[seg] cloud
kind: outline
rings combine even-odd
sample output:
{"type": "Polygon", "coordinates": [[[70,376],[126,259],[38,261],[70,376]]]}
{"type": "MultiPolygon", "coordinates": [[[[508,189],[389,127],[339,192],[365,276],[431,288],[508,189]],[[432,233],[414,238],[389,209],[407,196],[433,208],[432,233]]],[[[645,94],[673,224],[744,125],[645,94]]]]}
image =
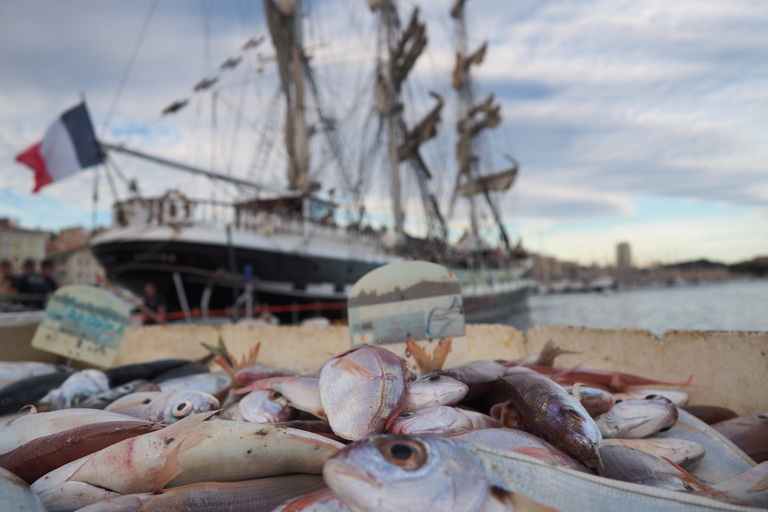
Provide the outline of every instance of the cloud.
{"type": "MultiPolygon", "coordinates": [[[[638,195],[685,199],[764,211],[768,190],[768,65],[763,55],[768,43],[768,6],[758,1],[593,0],[588,2],[490,0],[467,4],[470,49],[491,41],[484,64],[475,70],[477,98],[493,92],[503,107],[504,125],[484,136],[479,153],[484,171],[506,166],[505,153],[513,155],[522,165],[514,192],[499,201],[511,224],[526,236],[538,230],[595,221],[634,222],[640,214],[634,204],[638,195]]],[[[193,85],[240,48],[249,37],[267,34],[259,2],[196,3],[171,1],[159,3],[110,123],[109,139],[129,140],[132,147],[199,166],[227,170],[277,184],[284,180],[284,150],[280,150],[282,110],[272,102],[276,89],[271,46],[266,43],[217,86],[219,98],[215,105],[204,95],[193,95],[189,106],[177,115],[161,118],[159,112],[174,100],[190,96],[193,85]],[[231,115],[233,105],[247,113],[239,119],[231,115]],[[217,123],[209,121],[215,109],[217,123]]],[[[37,140],[56,115],[78,101],[80,92],[85,92],[98,132],[103,128],[152,1],[104,2],[89,0],[64,3],[34,1],[4,3],[0,9],[0,45],[9,50],[0,54],[0,194],[30,198],[31,174],[13,162],[14,155],[37,140]]],[[[309,12],[307,39],[327,106],[338,120],[350,170],[348,178],[332,178],[334,165],[321,132],[314,139],[313,162],[323,168],[316,176],[343,194],[360,169],[371,174],[369,209],[379,220],[388,215],[388,175],[382,151],[368,164],[360,156],[374,136],[361,131],[373,99],[358,92],[372,83],[376,20],[363,1],[304,2],[309,12]]],[[[405,91],[406,123],[410,126],[434,104],[425,91],[433,89],[447,98],[440,135],[422,148],[434,176],[432,187],[445,205],[453,185],[456,109],[449,79],[455,56],[453,23],[442,0],[420,1],[429,36],[428,51],[413,71],[405,91]]],[[[199,197],[215,189],[220,198],[243,192],[116,155],[114,160],[127,178],[138,178],[145,194],[159,194],[176,185],[199,197]]],[[[42,196],[64,210],[88,216],[91,171],[46,189],[42,196]]],[[[417,183],[404,172],[406,209],[413,218],[419,216],[417,183]]],[[[4,208],[34,223],[40,214],[17,202],[4,208]]],[[[401,6],[403,22],[410,14],[411,4],[401,6]]],[[[466,204],[455,211],[466,215],[466,204]]],[[[102,200],[111,195],[104,186],[102,200]]]]}

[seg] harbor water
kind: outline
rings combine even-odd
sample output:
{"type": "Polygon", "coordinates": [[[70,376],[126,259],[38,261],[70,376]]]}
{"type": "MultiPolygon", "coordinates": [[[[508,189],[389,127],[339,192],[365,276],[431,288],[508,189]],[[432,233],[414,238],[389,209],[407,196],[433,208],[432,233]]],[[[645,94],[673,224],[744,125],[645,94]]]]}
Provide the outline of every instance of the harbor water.
{"type": "Polygon", "coordinates": [[[756,279],[690,284],[662,287],[627,289],[598,293],[574,293],[535,295],[529,297],[527,310],[517,312],[503,322],[525,331],[533,325],[554,325],[577,326],[611,329],[646,329],[661,337],[666,330],[711,330],[768,331],[768,279],[756,279]]]}

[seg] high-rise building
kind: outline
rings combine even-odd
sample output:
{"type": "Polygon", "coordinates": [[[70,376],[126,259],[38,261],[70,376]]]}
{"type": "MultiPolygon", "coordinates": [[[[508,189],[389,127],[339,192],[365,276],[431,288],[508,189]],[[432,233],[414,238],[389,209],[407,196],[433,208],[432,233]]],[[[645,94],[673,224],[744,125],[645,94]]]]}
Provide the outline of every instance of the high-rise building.
{"type": "Polygon", "coordinates": [[[616,249],[617,255],[617,271],[621,274],[625,274],[632,268],[631,257],[631,248],[628,242],[622,242],[617,245],[616,249]]]}

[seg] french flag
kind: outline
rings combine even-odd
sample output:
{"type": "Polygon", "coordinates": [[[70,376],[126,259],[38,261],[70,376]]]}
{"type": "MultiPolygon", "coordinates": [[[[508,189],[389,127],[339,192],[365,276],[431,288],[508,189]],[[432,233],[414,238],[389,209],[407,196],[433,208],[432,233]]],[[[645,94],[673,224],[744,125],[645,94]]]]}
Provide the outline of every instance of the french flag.
{"type": "Polygon", "coordinates": [[[38,192],[43,186],[76,173],[86,168],[103,162],[104,156],[96,138],[85,102],[63,113],[48,129],[42,141],[34,145],[16,156],[17,161],[30,167],[35,173],[35,187],[33,192],[38,192]]]}

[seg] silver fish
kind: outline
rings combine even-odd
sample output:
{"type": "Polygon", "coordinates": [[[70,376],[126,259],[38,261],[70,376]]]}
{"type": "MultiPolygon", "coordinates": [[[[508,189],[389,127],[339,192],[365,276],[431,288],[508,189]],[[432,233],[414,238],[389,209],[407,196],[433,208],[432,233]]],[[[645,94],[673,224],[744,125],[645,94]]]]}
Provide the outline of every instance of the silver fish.
{"type": "Polygon", "coordinates": [[[678,411],[675,405],[667,398],[654,395],[654,398],[619,401],[607,412],[594,419],[597,424],[604,438],[644,438],[670,429],[678,419],[678,411]]]}
{"type": "Polygon", "coordinates": [[[199,512],[217,510],[232,512],[269,512],[287,500],[295,498],[310,491],[325,486],[319,475],[286,475],[233,482],[207,482],[167,489],[157,493],[141,493],[125,495],[101,501],[82,508],[77,512],[145,512],[156,511],[199,512]]]}
{"type": "Polygon", "coordinates": [[[103,409],[116,400],[132,393],[142,391],[158,391],[159,389],[155,384],[143,379],[138,379],[122,385],[111,388],[108,390],[98,394],[79,403],[77,407],[86,408],[103,409]]]}
{"type": "Polygon", "coordinates": [[[135,417],[117,413],[94,409],[73,408],[56,411],[29,413],[11,420],[4,424],[0,423],[0,455],[9,452],[34,439],[58,433],[78,427],[105,422],[122,422],[135,420],[135,417]]]}
{"type": "Polygon", "coordinates": [[[681,468],[663,459],[628,446],[620,445],[607,445],[600,449],[602,463],[598,469],[599,474],[611,479],[651,486],[657,488],[685,492],[713,492],[711,488],[700,482],[681,468]]]}
{"type": "Polygon", "coordinates": [[[491,389],[494,385],[497,379],[505,374],[506,368],[498,363],[487,360],[479,360],[470,362],[460,366],[443,370],[435,370],[431,373],[424,376],[425,377],[433,374],[446,375],[466,384],[469,388],[465,400],[471,400],[482,395],[491,389]]]}
{"type": "Polygon", "coordinates": [[[446,375],[434,374],[430,374],[408,383],[405,396],[405,400],[402,412],[407,413],[431,407],[453,405],[461,401],[466,395],[468,391],[467,385],[453,378],[446,375]]]}
{"type": "Polygon", "coordinates": [[[330,358],[322,367],[319,382],[320,400],[328,420],[334,432],[345,439],[354,440],[384,432],[401,412],[405,397],[405,374],[402,360],[390,351],[374,346],[362,345],[330,358]]]}
{"type": "Polygon", "coordinates": [[[177,390],[173,391],[145,392],[133,393],[117,400],[104,409],[106,410],[125,414],[149,421],[171,423],[175,422],[194,414],[206,412],[218,409],[219,401],[214,397],[206,393],[194,390],[177,390]]]}
{"type": "Polygon", "coordinates": [[[475,429],[500,428],[504,426],[498,421],[491,417],[477,412],[446,406],[436,406],[411,413],[401,414],[389,427],[388,432],[395,434],[446,434],[469,431],[475,429]]]}
{"type": "Polygon", "coordinates": [[[643,398],[650,399],[662,396],[673,402],[676,406],[680,407],[686,405],[689,400],[689,396],[686,392],[678,390],[668,390],[645,388],[635,388],[621,392],[615,393],[615,398],[625,400],[641,399],[643,398]]]}
{"type": "Polygon", "coordinates": [[[559,385],[546,376],[528,371],[512,367],[508,369],[504,378],[499,380],[499,387],[505,391],[508,399],[512,402],[532,433],[540,436],[577,460],[585,461],[596,458],[598,454],[597,450],[602,444],[601,431],[577,398],[567,392],[559,385]]]}
{"type": "Polygon", "coordinates": [[[237,421],[244,421],[254,423],[277,423],[289,421],[296,416],[297,410],[290,406],[287,400],[279,391],[261,390],[255,390],[245,395],[239,402],[230,406],[231,412],[228,414],[222,414],[222,419],[231,419],[237,421]]]}
{"type": "Polygon", "coordinates": [[[684,439],[651,437],[639,439],[603,439],[604,445],[622,445],[631,447],[645,452],[658,457],[662,457],[682,466],[686,466],[702,459],[705,455],[706,451],[703,445],[697,442],[684,439]]]}
{"type": "Polygon", "coordinates": [[[510,451],[523,454],[560,465],[578,471],[592,473],[584,464],[577,461],[549,443],[538,437],[521,430],[507,428],[476,429],[468,432],[449,435],[449,438],[467,442],[481,444],[501,452],[510,451]]]}
{"type": "Polygon", "coordinates": [[[52,410],[58,410],[75,407],[81,402],[98,394],[110,389],[108,377],[102,372],[97,370],[87,369],[75,373],[68,378],[62,385],[55,389],[50,391],[46,396],[41,399],[40,403],[49,403],[52,410]]]}
{"type": "Polygon", "coordinates": [[[657,434],[657,437],[667,438],[684,439],[696,442],[705,447],[706,452],[704,457],[687,468],[690,473],[700,480],[711,485],[727,480],[755,466],[755,462],[740,449],[719,432],[684,410],[680,409],[677,423],[668,431],[657,434]]]}
{"type": "Polygon", "coordinates": [[[290,405],[294,408],[314,415],[324,420],[326,416],[320,401],[319,378],[306,376],[283,376],[281,377],[274,377],[257,380],[246,386],[233,391],[234,394],[240,394],[249,392],[255,390],[260,390],[275,391],[281,393],[290,405]]]}
{"type": "Polygon", "coordinates": [[[6,385],[19,380],[33,376],[50,374],[56,372],[60,369],[60,365],[30,361],[0,361],[0,389],[6,385]]]}
{"type": "Polygon", "coordinates": [[[761,463],[750,469],[732,478],[712,486],[717,491],[722,493],[726,497],[736,499],[753,506],[764,508],[768,508],[768,461],[761,463]]]}
{"type": "Polygon", "coordinates": [[[615,402],[614,395],[604,390],[587,386],[582,386],[577,384],[572,386],[564,386],[565,391],[577,397],[582,405],[593,418],[609,411],[613,406],[615,402]]]}
{"type": "Polygon", "coordinates": [[[320,490],[312,492],[283,504],[277,508],[271,512],[350,512],[350,508],[345,504],[341,500],[330,488],[325,488],[320,490]]]}
{"type": "Polygon", "coordinates": [[[33,483],[32,488],[51,512],[72,510],[100,501],[99,493],[107,489],[113,492],[128,494],[211,481],[237,481],[295,473],[320,474],[324,461],[344,445],[319,435],[286,427],[219,420],[204,421],[211,413],[192,416],[155,432],[131,438],[69,463],[47,474],[33,483]]]}
{"type": "Polygon", "coordinates": [[[207,372],[175,378],[163,381],[157,384],[161,391],[185,390],[190,389],[201,391],[210,395],[217,395],[231,385],[231,378],[225,371],[217,371],[215,372],[207,372]]]}
{"type": "Polygon", "coordinates": [[[0,466],[0,496],[2,496],[2,509],[10,511],[41,512],[47,512],[38,496],[29,487],[23,480],[0,466]]]}
{"type": "Polygon", "coordinates": [[[547,507],[564,512],[582,512],[586,510],[605,512],[624,512],[628,510],[651,510],[661,512],[732,511],[741,512],[760,510],[723,503],[704,497],[608,479],[555,466],[528,456],[511,452],[500,453],[487,447],[446,438],[390,435],[369,438],[346,447],[326,462],[322,475],[330,487],[353,511],[412,512],[427,510],[439,510],[445,512],[474,512],[492,510],[538,510],[547,507]]]}
{"type": "Polygon", "coordinates": [[[466,443],[451,442],[436,438],[413,438],[406,436],[389,435],[372,437],[349,446],[330,458],[324,466],[323,475],[327,484],[353,511],[400,512],[435,510],[446,512],[480,511],[488,497],[491,484],[486,475],[481,461],[467,448],[473,446],[466,443]]]}

